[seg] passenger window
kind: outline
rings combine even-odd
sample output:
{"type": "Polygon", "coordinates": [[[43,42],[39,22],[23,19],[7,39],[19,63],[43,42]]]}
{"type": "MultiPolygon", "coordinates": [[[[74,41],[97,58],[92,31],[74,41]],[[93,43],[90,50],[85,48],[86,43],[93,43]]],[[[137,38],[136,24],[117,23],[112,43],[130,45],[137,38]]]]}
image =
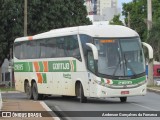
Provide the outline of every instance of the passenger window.
{"type": "Polygon", "coordinates": [[[51,38],[47,40],[46,41],[46,52],[45,50],[46,54],[46,58],[53,58],[57,56],[56,54],[57,52],[56,39],[55,38],[51,38]]]}
{"type": "Polygon", "coordinates": [[[45,58],[46,56],[46,47],[47,45],[45,40],[40,40],[39,44],[40,46],[40,58],[45,58]]]}
{"type": "Polygon", "coordinates": [[[79,45],[77,37],[77,35],[72,35],[74,36],[69,36],[65,37],[65,45],[64,49],[65,47],[65,52],[68,58],[69,57],[74,57],[78,59],[79,60],[81,60],[80,49],[79,50],[79,45]]]}
{"type": "Polygon", "coordinates": [[[26,58],[30,59],[33,59],[38,58],[38,51],[39,51],[37,47],[37,41],[31,41],[27,42],[25,50],[25,54],[24,55],[25,57],[23,58],[28,59],[26,58]]]}
{"type": "Polygon", "coordinates": [[[19,59],[23,58],[22,57],[22,43],[15,43],[14,47],[15,57],[19,59]]]}
{"type": "Polygon", "coordinates": [[[65,42],[64,41],[64,37],[59,37],[61,38],[56,38],[57,46],[57,57],[66,57],[66,55],[64,49],[65,45],[64,47],[65,42]]]}
{"type": "Polygon", "coordinates": [[[93,38],[92,37],[87,35],[82,34],[80,35],[80,39],[82,46],[85,57],[87,54],[87,50],[91,50],[90,49],[86,44],[87,43],[93,43],[93,38]]]}

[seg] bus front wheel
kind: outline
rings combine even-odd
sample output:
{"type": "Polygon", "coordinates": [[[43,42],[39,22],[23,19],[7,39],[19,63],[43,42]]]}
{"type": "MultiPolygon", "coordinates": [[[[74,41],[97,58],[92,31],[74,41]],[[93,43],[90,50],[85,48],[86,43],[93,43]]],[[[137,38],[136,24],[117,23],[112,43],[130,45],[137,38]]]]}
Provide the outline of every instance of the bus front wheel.
{"type": "Polygon", "coordinates": [[[120,101],[122,102],[126,102],[127,101],[127,97],[120,97],[120,101]]]}
{"type": "Polygon", "coordinates": [[[43,99],[43,94],[39,94],[38,91],[37,85],[36,82],[34,82],[32,87],[33,97],[34,100],[39,100],[43,99]]]}
{"type": "Polygon", "coordinates": [[[82,103],[86,103],[87,102],[87,98],[84,96],[84,92],[82,84],[80,84],[79,90],[80,102],[82,103]]]}
{"type": "Polygon", "coordinates": [[[28,82],[25,84],[25,91],[27,95],[28,100],[29,99],[33,99],[33,97],[32,90],[28,82]]]}

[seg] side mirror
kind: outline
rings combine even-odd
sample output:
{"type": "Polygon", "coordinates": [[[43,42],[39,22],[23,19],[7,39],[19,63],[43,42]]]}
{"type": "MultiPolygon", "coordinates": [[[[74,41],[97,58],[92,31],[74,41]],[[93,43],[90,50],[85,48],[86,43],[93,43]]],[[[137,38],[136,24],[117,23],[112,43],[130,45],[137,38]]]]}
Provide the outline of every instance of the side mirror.
{"type": "Polygon", "coordinates": [[[143,42],[142,43],[146,48],[147,46],[149,57],[149,59],[153,59],[153,48],[151,47],[152,46],[147,43],[143,42]]]}
{"type": "Polygon", "coordinates": [[[87,51],[87,68],[94,73],[96,72],[95,67],[96,67],[95,64],[95,60],[94,60],[92,51],[87,51]]]}
{"type": "Polygon", "coordinates": [[[87,68],[92,72],[96,74],[98,73],[98,51],[95,45],[94,45],[90,43],[87,43],[85,44],[91,48],[91,50],[88,50],[87,53],[87,68]]]}
{"type": "Polygon", "coordinates": [[[98,51],[95,45],[94,45],[90,43],[86,43],[86,45],[92,49],[94,60],[98,60],[98,51]]]}

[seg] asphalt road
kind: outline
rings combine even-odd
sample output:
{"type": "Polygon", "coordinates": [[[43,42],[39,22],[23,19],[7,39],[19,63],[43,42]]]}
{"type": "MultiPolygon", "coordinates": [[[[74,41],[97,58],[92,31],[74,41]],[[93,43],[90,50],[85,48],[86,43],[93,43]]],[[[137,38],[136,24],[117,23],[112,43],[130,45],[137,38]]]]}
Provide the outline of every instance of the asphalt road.
{"type": "MultiPolygon", "coordinates": [[[[83,112],[84,111],[100,111],[101,114],[99,115],[103,114],[103,111],[109,111],[109,113],[115,113],[112,111],[117,111],[120,113],[124,111],[130,111],[128,112],[133,114],[135,113],[131,111],[138,111],[134,114],[138,114],[138,112],[145,113],[147,112],[145,111],[152,111],[148,113],[156,113],[156,111],[160,111],[160,94],[159,94],[152,92],[148,92],[146,96],[141,96],[129,97],[126,103],[121,103],[119,99],[117,98],[96,99],[88,99],[88,103],[79,103],[79,100],[75,98],[64,98],[60,96],[52,96],[45,100],[45,103],[54,111],[63,111],[58,113],[60,113],[60,116],[69,116],[64,118],[64,119],[73,120],[127,120],[125,119],[132,120],[159,120],[160,118],[160,117],[117,117],[83,117],[81,114],[82,117],[70,117],[70,113],[71,112],[67,113],[64,111],[83,111],[81,112],[83,113],[79,112],[80,113],[85,115],[87,114],[91,114],[91,116],[96,114],[96,112],[89,113],[87,112],[83,112]]],[[[78,114],[75,112],[71,115],[76,114],[78,114]]]]}
{"type": "MultiPolygon", "coordinates": [[[[117,98],[97,99],[88,99],[88,103],[80,103],[78,99],[76,98],[65,98],[61,96],[52,96],[44,100],[44,101],[54,112],[55,110],[57,111],[63,116],[67,115],[67,116],[71,114],[73,112],[70,112],[66,114],[64,111],[81,111],[83,112],[77,112],[74,114],[83,114],[79,116],[81,117],[63,117],[63,119],[72,120],[159,120],[160,118],[160,117],[101,117],[101,114],[106,113],[107,111],[112,114],[112,113],[115,114],[114,110],[115,111],[118,111],[119,113],[123,113],[123,111],[127,111],[130,113],[134,114],[133,110],[134,111],[138,111],[135,113],[137,114],[140,112],[145,112],[149,111],[153,113],[159,111],[160,111],[160,94],[159,94],[152,92],[148,92],[146,96],[143,96],[129,97],[126,103],[121,103],[119,99],[117,98]],[[98,117],[82,117],[86,115],[90,116],[94,115],[96,116],[99,111],[100,113],[98,117]],[[94,111],[96,112],[85,112],[82,111],[94,111]],[[59,112],[59,111],[63,111],[64,112],[59,112]]],[[[3,99],[26,99],[26,95],[23,93],[10,93],[6,94],[2,94],[3,99]]]]}

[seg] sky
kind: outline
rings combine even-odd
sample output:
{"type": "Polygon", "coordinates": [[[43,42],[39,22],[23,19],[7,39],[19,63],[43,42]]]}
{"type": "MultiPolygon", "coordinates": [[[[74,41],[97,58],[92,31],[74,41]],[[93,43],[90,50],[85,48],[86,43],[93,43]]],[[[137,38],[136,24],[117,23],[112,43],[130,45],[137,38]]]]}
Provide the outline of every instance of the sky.
{"type": "Polygon", "coordinates": [[[118,0],[118,7],[122,9],[122,3],[127,3],[133,1],[131,0],[118,0]]]}
{"type": "MultiPolygon", "coordinates": [[[[132,2],[131,1],[133,0],[118,0],[118,8],[120,8],[122,12],[122,5],[124,3],[132,2]]],[[[124,20],[124,16],[121,16],[120,18],[123,22],[124,20]]]]}

